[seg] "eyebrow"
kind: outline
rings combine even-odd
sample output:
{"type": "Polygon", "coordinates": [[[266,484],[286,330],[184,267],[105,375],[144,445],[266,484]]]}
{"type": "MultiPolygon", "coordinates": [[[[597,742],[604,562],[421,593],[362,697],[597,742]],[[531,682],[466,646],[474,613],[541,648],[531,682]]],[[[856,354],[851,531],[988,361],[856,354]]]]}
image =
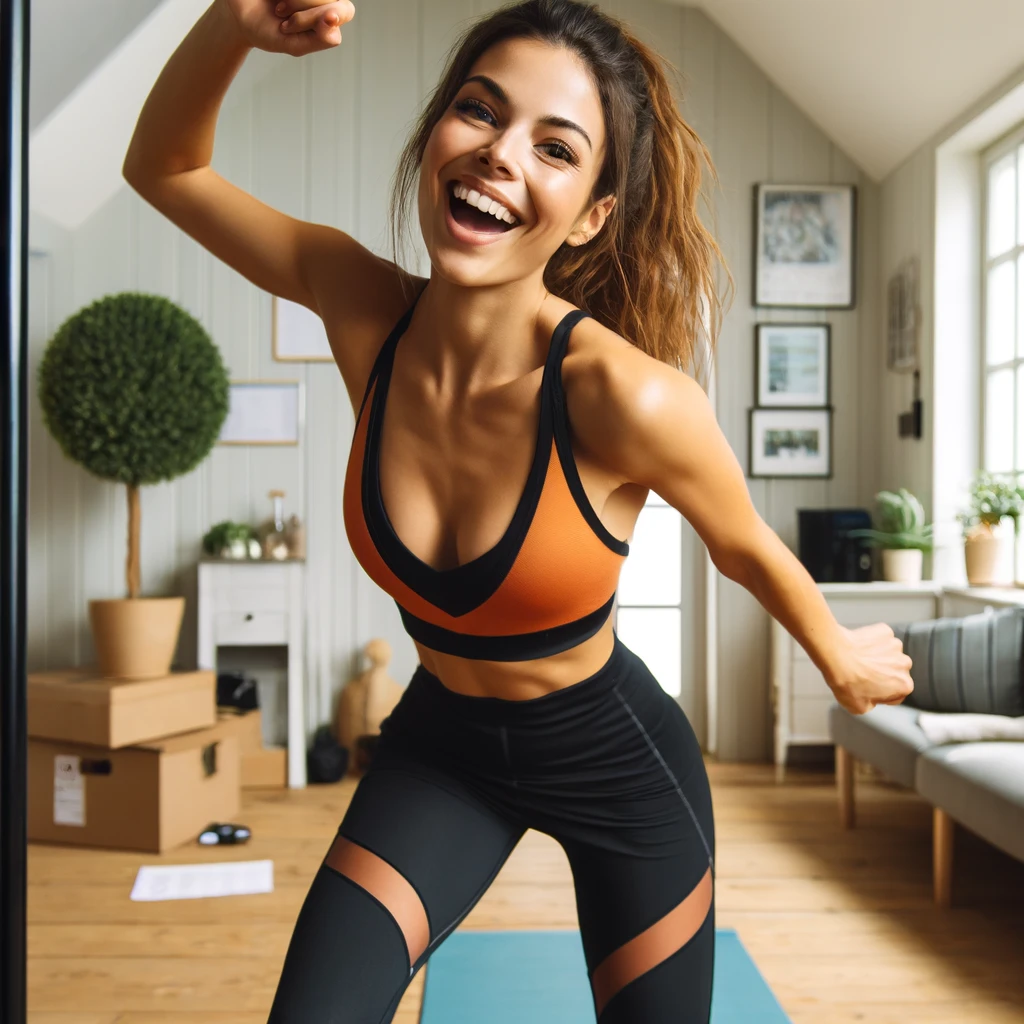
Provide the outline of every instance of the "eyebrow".
{"type": "MultiPolygon", "coordinates": [[[[579,133],[584,139],[592,153],[593,149],[590,137],[584,129],[573,121],[555,114],[549,114],[543,117],[539,118],[539,122],[579,133]]],[[[465,78],[463,86],[472,82],[479,82],[502,103],[507,105],[509,101],[506,93],[498,83],[486,75],[479,74],[465,78]]]]}

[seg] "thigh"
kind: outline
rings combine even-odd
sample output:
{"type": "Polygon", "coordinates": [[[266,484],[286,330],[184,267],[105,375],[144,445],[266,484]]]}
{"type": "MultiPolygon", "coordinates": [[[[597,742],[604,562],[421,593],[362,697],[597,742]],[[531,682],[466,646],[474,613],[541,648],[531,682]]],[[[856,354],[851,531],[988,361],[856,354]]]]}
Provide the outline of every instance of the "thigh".
{"type": "Polygon", "coordinates": [[[383,1024],[391,1020],[405,989],[419,967],[477,903],[522,835],[525,828],[505,819],[454,776],[413,758],[393,757],[380,747],[371,768],[358,784],[336,836],[305,898],[289,945],[268,1024],[383,1024]]]}

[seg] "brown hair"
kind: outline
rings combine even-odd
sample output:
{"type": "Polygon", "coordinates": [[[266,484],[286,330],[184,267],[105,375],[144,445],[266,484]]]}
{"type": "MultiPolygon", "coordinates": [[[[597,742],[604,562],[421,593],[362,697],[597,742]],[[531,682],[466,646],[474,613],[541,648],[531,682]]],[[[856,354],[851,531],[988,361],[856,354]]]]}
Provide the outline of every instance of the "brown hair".
{"type": "Polygon", "coordinates": [[[679,113],[663,67],[676,68],[633,36],[622,22],[599,10],[596,4],[565,0],[527,0],[502,7],[470,26],[451,47],[441,79],[424,108],[403,151],[393,179],[390,219],[395,263],[409,198],[430,134],[451,103],[476,60],[494,44],[510,38],[535,39],[569,49],[583,60],[598,87],[606,128],[606,155],[590,201],[612,194],[618,198],[601,231],[584,245],[563,244],[550,258],[543,274],[548,291],[583,309],[649,355],[684,371],[697,366],[701,334],[707,338],[707,351],[713,362],[724,306],[715,284],[715,260],[722,264],[731,290],[733,282],[719,247],[698,216],[702,162],[718,180],[705,145],[679,113]]]}

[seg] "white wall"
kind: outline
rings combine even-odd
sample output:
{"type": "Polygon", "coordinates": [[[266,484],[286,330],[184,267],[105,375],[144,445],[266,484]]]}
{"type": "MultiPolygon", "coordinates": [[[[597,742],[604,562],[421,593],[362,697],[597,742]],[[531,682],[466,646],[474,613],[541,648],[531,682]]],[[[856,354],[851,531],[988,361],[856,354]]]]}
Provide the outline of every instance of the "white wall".
{"type": "Polygon", "coordinates": [[[941,129],[881,183],[882,222],[879,267],[882,294],[889,276],[904,259],[915,255],[920,261],[920,328],[921,392],[924,401],[923,436],[920,441],[895,437],[896,414],[910,405],[911,381],[909,375],[889,373],[880,362],[878,373],[883,379],[881,418],[884,438],[880,486],[891,488],[906,486],[921,498],[929,519],[934,519],[940,547],[924,564],[925,575],[952,584],[966,581],[962,536],[954,515],[964,507],[967,487],[980,464],[979,378],[980,374],[980,297],[981,189],[979,152],[1024,119],[1024,66],[941,129]]]}
{"type": "MultiPolygon", "coordinates": [[[[834,477],[819,481],[748,481],[759,512],[795,550],[797,507],[868,505],[879,484],[883,454],[878,432],[881,318],[878,303],[879,190],[700,11],[643,0],[618,0],[601,5],[622,17],[687,76],[682,111],[710,147],[723,183],[716,197],[717,233],[738,285],[719,349],[718,412],[722,428],[744,467],[747,461],[747,409],[753,404],[754,321],[827,320],[832,324],[834,477]],[[851,311],[765,311],[759,318],[751,306],[752,185],[758,181],[805,183],[847,182],[859,185],[857,307],[851,311]]],[[[176,664],[191,667],[195,657],[195,563],[202,534],[220,519],[262,520],[269,510],[268,489],[285,489],[287,514],[297,510],[308,529],[308,728],[331,717],[335,693],[354,671],[362,645],[373,636],[386,636],[395,651],[390,673],[404,684],[416,664],[415,648],[402,630],[394,603],[368,579],[353,558],[342,525],[340,492],[354,418],[337,370],[328,364],[277,364],[270,355],[270,298],[207,253],[125,187],[70,239],[61,239],[37,217],[32,224],[32,245],[47,253],[34,273],[31,337],[33,367],[60,322],[96,297],[122,290],[152,291],[171,297],[203,322],[221,348],[233,378],[301,378],[307,389],[307,433],[300,449],[219,448],[188,477],[143,491],[142,579],[144,595],[184,593],[189,604],[176,664]]],[[[494,5],[470,0],[379,0],[361,7],[339,50],[281,64],[221,119],[212,165],[236,184],[289,214],[339,226],[384,255],[388,184],[399,150],[420,104],[436,82],[444,52],[467,21],[494,5]]],[[[123,488],[94,479],[66,460],[41,426],[33,394],[30,469],[30,669],[90,662],[93,652],[85,614],[89,598],[122,596],[126,514],[123,488]]],[[[749,593],[724,578],[719,589],[718,753],[725,760],[769,757],[768,615],[749,593]]],[[[704,740],[704,549],[684,521],[683,706],[704,740]]]]}

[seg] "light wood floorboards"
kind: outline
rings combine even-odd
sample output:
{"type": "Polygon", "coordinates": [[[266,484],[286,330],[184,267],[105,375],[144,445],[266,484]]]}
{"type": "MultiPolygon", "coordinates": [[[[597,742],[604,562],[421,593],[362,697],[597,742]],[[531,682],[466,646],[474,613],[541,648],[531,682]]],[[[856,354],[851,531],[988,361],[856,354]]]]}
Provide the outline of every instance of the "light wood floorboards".
{"type": "MultiPolygon", "coordinates": [[[[957,827],[951,910],[938,910],[932,903],[930,807],[914,795],[874,778],[857,779],[857,828],[841,830],[832,769],[790,769],[780,782],[771,766],[710,764],[717,828],[717,925],[735,928],[794,1024],[1016,1024],[1024,1020],[1024,866],[957,827]]],[[[330,843],[356,782],[296,791],[245,791],[240,819],[254,834],[248,846],[209,849],[186,845],[161,857],[35,844],[29,850],[29,1024],[265,1024],[290,931],[312,877],[330,843]],[[128,895],[140,864],[273,858],[276,888],[272,895],[132,904],[128,895]]],[[[569,867],[559,845],[545,835],[530,831],[461,928],[574,928],[577,924],[569,867]]],[[[395,1024],[417,1022],[425,971],[419,972],[405,995],[395,1024]]]]}

